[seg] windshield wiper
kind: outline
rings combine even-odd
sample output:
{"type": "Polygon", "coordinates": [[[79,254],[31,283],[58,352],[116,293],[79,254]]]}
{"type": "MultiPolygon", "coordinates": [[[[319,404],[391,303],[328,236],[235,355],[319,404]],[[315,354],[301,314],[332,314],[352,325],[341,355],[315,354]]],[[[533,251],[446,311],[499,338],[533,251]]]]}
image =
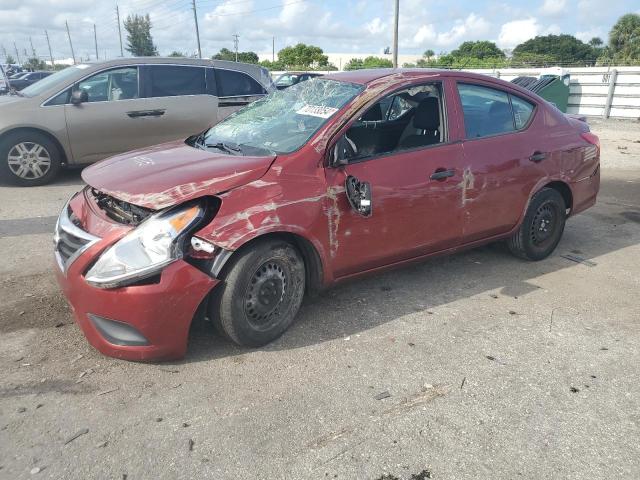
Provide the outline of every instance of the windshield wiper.
{"type": "Polygon", "coordinates": [[[223,142],[218,142],[216,143],[207,143],[203,145],[207,148],[214,148],[228,153],[234,155],[242,154],[242,150],[239,146],[223,142]]]}

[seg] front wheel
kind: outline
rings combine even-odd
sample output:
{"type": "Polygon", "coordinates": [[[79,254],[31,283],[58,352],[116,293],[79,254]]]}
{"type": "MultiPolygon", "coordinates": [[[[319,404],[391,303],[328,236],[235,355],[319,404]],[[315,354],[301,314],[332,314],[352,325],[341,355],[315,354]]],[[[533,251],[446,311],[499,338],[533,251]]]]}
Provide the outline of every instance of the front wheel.
{"type": "Polygon", "coordinates": [[[534,261],[541,260],[549,256],[557,246],[562,236],[566,218],[566,205],[562,196],[559,192],[551,188],[544,188],[533,196],[530,203],[521,226],[518,230],[506,243],[513,254],[521,258],[534,261]]]}
{"type": "Polygon", "coordinates": [[[301,305],[305,289],[305,267],[303,259],[297,249],[289,243],[278,240],[266,240],[249,246],[232,258],[223,283],[219,285],[210,307],[210,317],[216,324],[217,329],[222,331],[233,341],[239,345],[257,347],[262,346],[278,338],[292,323],[301,305]]]}
{"type": "Polygon", "coordinates": [[[57,175],[61,166],[61,154],[57,146],[47,137],[39,132],[26,132],[9,133],[0,143],[0,177],[10,183],[21,186],[34,186],[47,184],[57,175]]]}

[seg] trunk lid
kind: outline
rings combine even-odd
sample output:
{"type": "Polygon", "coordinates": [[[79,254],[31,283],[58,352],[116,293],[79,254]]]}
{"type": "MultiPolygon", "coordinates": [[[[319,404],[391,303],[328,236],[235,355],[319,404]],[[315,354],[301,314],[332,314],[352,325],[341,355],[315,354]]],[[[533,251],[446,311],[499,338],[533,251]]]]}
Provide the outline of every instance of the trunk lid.
{"type": "Polygon", "coordinates": [[[182,142],[173,142],[115,156],[97,163],[85,169],[82,173],[83,180],[92,187],[115,198],[141,207],[158,210],[206,195],[214,195],[259,179],[266,173],[276,157],[272,156],[242,156],[226,155],[213,150],[203,150],[192,147],[182,142]]]}

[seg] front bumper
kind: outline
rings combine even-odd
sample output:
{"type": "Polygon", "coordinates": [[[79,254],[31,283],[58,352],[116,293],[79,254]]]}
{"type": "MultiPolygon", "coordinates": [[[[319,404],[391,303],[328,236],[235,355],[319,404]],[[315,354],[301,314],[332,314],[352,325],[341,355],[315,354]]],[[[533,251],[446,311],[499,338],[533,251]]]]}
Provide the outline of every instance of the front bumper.
{"type": "MultiPolygon", "coordinates": [[[[135,361],[164,360],[181,358],[186,352],[190,325],[197,309],[206,296],[219,281],[204,273],[183,260],[176,261],[164,268],[156,282],[150,281],[144,284],[111,289],[101,289],[90,285],[85,281],[84,274],[102,251],[121,237],[122,233],[95,239],[72,260],[61,264],[57,246],[55,268],[56,276],[62,290],[73,310],[75,318],[91,345],[105,355],[135,361]]],[[[57,228],[56,239],[66,232],[59,232],[64,221],[60,221],[57,228]]],[[[65,215],[66,208],[61,215],[65,215]]]]}

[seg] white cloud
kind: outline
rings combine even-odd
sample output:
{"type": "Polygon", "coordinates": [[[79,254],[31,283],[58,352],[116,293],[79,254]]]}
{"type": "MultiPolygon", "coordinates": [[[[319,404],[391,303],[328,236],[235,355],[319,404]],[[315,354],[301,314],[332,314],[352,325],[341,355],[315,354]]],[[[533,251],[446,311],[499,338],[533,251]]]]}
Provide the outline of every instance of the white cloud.
{"type": "Polygon", "coordinates": [[[461,41],[466,40],[479,39],[489,33],[490,29],[490,24],[483,18],[471,12],[463,21],[458,21],[449,31],[438,34],[436,42],[438,46],[447,47],[457,46],[461,41]]]}
{"type": "Polygon", "coordinates": [[[498,45],[503,48],[512,48],[521,43],[539,34],[540,28],[537,19],[533,18],[527,18],[529,19],[515,20],[502,25],[498,39],[498,45]]]}
{"type": "Polygon", "coordinates": [[[387,26],[378,16],[365,25],[366,30],[373,35],[378,35],[382,33],[386,30],[387,26]]]}
{"type": "Polygon", "coordinates": [[[566,11],[567,7],[567,0],[544,0],[544,2],[540,9],[540,14],[547,16],[556,16],[560,15],[566,11]]]}
{"type": "Polygon", "coordinates": [[[423,45],[434,42],[438,38],[433,24],[428,25],[422,25],[415,34],[413,38],[413,43],[417,45],[423,45]]]}

